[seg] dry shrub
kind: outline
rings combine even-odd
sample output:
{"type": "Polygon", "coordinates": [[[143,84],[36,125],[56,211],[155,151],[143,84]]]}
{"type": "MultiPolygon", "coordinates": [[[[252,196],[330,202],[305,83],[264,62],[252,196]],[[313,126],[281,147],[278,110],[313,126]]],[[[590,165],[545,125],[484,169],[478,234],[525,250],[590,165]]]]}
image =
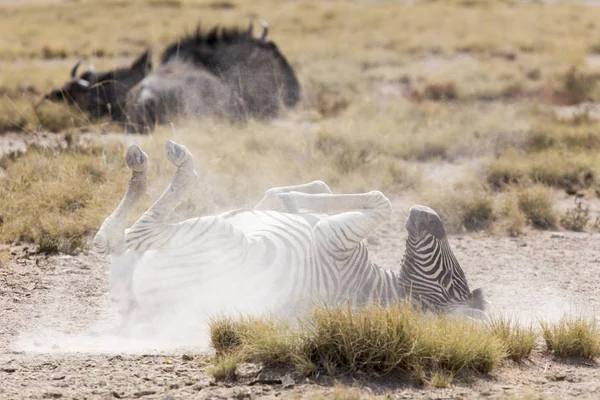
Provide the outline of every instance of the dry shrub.
{"type": "Polygon", "coordinates": [[[561,104],[568,105],[578,104],[589,99],[596,83],[596,79],[586,73],[579,71],[576,67],[572,66],[562,77],[561,84],[562,95],[560,101],[561,104]]]}
{"type": "Polygon", "coordinates": [[[561,218],[560,223],[564,228],[570,230],[580,232],[584,231],[587,225],[591,218],[590,215],[590,206],[583,206],[582,200],[575,198],[575,207],[568,210],[566,212],[561,218]]]}
{"type": "Polygon", "coordinates": [[[339,134],[323,133],[319,133],[315,140],[315,148],[332,160],[332,166],[336,172],[342,175],[346,175],[354,171],[362,168],[373,160],[379,152],[379,147],[374,141],[366,139],[353,139],[339,134]]]}
{"type": "Polygon", "coordinates": [[[428,100],[439,101],[445,101],[454,100],[458,99],[458,93],[454,82],[448,82],[444,83],[434,83],[426,85],[423,91],[423,97],[428,100]]]}
{"type": "Polygon", "coordinates": [[[548,187],[538,184],[532,186],[521,188],[517,194],[519,208],[524,213],[528,220],[535,228],[542,229],[551,229],[557,226],[557,214],[554,205],[554,197],[552,192],[548,187]]]}
{"type": "Polygon", "coordinates": [[[524,212],[520,209],[516,191],[513,190],[508,193],[502,201],[500,213],[503,229],[511,236],[515,237],[523,234],[527,221],[527,217],[524,212]]]}
{"type": "Polygon", "coordinates": [[[558,323],[551,325],[545,321],[540,321],[545,342],[549,351],[560,357],[581,357],[590,359],[594,358],[600,354],[600,329],[596,318],[582,318],[584,317],[568,318],[564,317],[558,323]]]}
{"type": "Polygon", "coordinates": [[[511,158],[500,158],[496,159],[488,166],[487,181],[494,190],[502,190],[505,186],[522,182],[527,175],[527,171],[522,164],[516,162],[511,158]]]}
{"type": "Polygon", "coordinates": [[[529,356],[535,346],[537,336],[535,331],[532,326],[523,326],[519,325],[518,321],[514,321],[509,318],[498,316],[491,319],[490,327],[492,334],[499,338],[505,345],[507,353],[509,358],[517,362],[529,356]]]}
{"type": "Polygon", "coordinates": [[[495,218],[491,196],[481,195],[481,196],[469,198],[463,206],[463,215],[462,217],[463,225],[467,231],[479,231],[488,229],[491,225],[495,218]]]}
{"type": "Polygon", "coordinates": [[[330,118],[338,116],[346,110],[352,102],[356,94],[356,89],[351,86],[347,86],[337,83],[312,82],[307,84],[307,92],[308,104],[320,114],[323,118],[330,118]]]}
{"type": "Polygon", "coordinates": [[[487,181],[493,189],[500,190],[509,185],[532,182],[542,183],[546,185],[564,189],[568,192],[574,192],[578,190],[588,188],[596,182],[596,175],[594,171],[595,159],[590,155],[583,156],[554,149],[547,150],[534,153],[526,154],[513,151],[507,153],[491,162],[488,166],[487,175],[487,181]]]}

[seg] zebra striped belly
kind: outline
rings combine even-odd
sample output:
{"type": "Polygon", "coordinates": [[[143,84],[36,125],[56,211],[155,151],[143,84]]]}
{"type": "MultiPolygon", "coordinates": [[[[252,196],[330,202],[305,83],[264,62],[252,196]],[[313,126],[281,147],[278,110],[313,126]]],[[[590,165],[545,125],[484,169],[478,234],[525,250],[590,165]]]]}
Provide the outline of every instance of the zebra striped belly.
{"type": "Polygon", "coordinates": [[[291,307],[291,303],[298,302],[303,295],[308,293],[307,286],[314,268],[312,233],[312,226],[303,218],[295,215],[270,212],[247,211],[224,216],[236,228],[243,232],[249,245],[244,248],[229,248],[224,253],[217,240],[202,249],[189,246],[179,249],[149,251],[143,254],[135,269],[132,288],[137,303],[149,312],[179,312],[184,308],[195,312],[214,313],[229,311],[270,311],[277,312],[281,309],[291,307]]]}

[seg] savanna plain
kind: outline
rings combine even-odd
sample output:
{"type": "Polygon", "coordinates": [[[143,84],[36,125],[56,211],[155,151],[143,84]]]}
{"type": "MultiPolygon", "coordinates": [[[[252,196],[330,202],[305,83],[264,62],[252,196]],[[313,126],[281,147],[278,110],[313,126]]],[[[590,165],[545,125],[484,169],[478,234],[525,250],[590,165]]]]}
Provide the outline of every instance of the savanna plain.
{"type": "Polygon", "coordinates": [[[600,398],[600,327],[596,318],[600,305],[600,131],[600,8],[591,2],[547,2],[464,0],[402,2],[398,1],[153,0],[145,1],[0,1],[0,398],[133,398],[156,399],[213,398],[391,398],[470,398],[525,399],[600,398]],[[199,178],[189,197],[176,210],[177,219],[255,205],[266,189],[320,179],[339,194],[380,190],[393,201],[393,217],[366,240],[381,266],[398,269],[404,249],[404,222],[411,204],[427,204],[439,213],[449,234],[449,241],[473,288],[482,287],[490,304],[490,325],[443,318],[426,318],[407,308],[352,310],[344,308],[317,309],[298,329],[267,317],[214,318],[198,336],[206,338],[207,351],[173,348],[164,344],[95,339],[89,332],[118,322],[107,293],[107,262],[91,251],[91,237],[123,196],[129,176],[124,157],[128,144],[139,144],[150,156],[150,191],[137,210],[139,216],[165,188],[174,173],[163,155],[166,138],[184,144],[193,152],[199,178]],[[177,120],[149,135],[126,135],[120,126],[105,120],[93,121],[74,107],[42,101],[43,94],[67,81],[73,64],[84,57],[102,71],[126,65],[149,47],[157,59],[164,46],[200,24],[205,30],[215,25],[245,27],[252,18],[268,20],[271,37],[296,71],[303,89],[301,103],[274,120],[235,125],[206,120],[177,120]]]}

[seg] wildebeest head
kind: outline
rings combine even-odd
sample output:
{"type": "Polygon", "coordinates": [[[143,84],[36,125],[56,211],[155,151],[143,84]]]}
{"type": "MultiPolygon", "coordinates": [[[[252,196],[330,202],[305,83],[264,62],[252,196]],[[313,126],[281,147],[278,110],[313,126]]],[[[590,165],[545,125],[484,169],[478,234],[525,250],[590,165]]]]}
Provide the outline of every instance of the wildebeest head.
{"type": "Polygon", "coordinates": [[[71,79],[63,86],[48,93],[44,98],[53,101],[62,101],[76,106],[94,118],[99,118],[109,114],[115,121],[121,121],[125,119],[124,111],[127,92],[145,77],[152,67],[150,51],[146,51],[133,62],[129,67],[98,73],[91,63],[88,70],[77,76],[77,72],[82,63],[81,61],[77,62],[71,71],[71,79]]]}
{"type": "Polygon", "coordinates": [[[249,29],[223,28],[216,27],[204,34],[198,26],[195,33],[184,37],[166,48],[161,57],[161,64],[171,64],[186,63],[202,67],[219,77],[229,86],[248,115],[259,118],[266,118],[276,116],[281,102],[289,107],[296,105],[300,97],[300,86],[294,71],[276,45],[268,37],[268,26],[263,22],[263,29],[259,38],[253,37],[252,24],[249,29]]]}

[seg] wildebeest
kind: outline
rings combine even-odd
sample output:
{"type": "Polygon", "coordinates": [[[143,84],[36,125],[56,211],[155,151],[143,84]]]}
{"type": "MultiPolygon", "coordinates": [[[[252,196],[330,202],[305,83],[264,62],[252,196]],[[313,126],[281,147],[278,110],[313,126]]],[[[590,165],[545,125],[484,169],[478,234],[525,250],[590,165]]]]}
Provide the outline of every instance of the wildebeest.
{"type": "Polygon", "coordinates": [[[125,114],[126,96],[129,90],[141,81],[149,72],[152,68],[151,54],[147,50],[135,60],[130,66],[102,73],[97,73],[93,65],[78,77],[77,73],[82,61],[77,62],[71,71],[71,79],[63,86],[48,93],[44,98],[53,101],[62,101],[74,105],[94,118],[101,118],[109,114],[114,121],[126,122],[127,118],[125,114]]]}
{"type": "Polygon", "coordinates": [[[264,23],[262,35],[257,38],[252,35],[252,23],[248,29],[216,27],[204,33],[199,27],[194,32],[167,46],[160,58],[160,65],[151,73],[151,58],[148,50],[129,67],[98,74],[92,67],[77,78],[76,73],[79,63],[73,68],[70,81],[61,88],[53,91],[44,98],[56,101],[66,101],[76,105],[93,117],[111,116],[113,120],[127,124],[129,131],[151,131],[156,123],[165,123],[179,116],[209,116],[234,121],[250,118],[265,119],[277,116],[282,103],[289,108],[296,105],[300,97],[300,85],[292,68],[275,44],[268,39],[268,27],[264,23]]]}

